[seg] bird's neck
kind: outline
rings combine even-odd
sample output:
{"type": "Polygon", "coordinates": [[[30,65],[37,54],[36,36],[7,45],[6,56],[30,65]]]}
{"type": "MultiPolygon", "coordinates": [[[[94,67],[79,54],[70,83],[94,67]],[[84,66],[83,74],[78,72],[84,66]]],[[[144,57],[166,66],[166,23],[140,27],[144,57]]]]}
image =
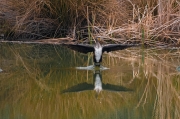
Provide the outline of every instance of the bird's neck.
{"type": "Polygon", "coordinates": [[[95,47],[97,48],[101,48],[102,46],[101,45],[97,40],[96,43],[95,47]]]}

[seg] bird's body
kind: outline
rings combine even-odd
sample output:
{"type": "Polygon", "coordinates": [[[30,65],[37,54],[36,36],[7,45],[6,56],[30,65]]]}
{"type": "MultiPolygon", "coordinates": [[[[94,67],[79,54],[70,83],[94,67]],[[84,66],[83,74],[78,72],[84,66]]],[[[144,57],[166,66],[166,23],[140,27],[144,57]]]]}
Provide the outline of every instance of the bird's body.
{"type": "Polygon", "coordinates": [[[103,48],[98,41],[97,43],[96,41],[96,45],[94,47],[93,56],[94,54],[93,58],[94,62],[95,65],[99,66],[101,64],[99,63],[103,61],[102,60],[103,48]]]}
{"type": "Polygon", "coordinates": [[[136,46],[138,45],[122,44],[112,44],[102,45],[97,41],[99,40],[96,40],[96,44],[94,46],[92,45],[76,44],[64,44],[64,45],[73,50],[83,53],[93,52],[93,58],[95,67],[96,66],[100,66],[100,64],[102,61],[102,55],[105,51],[108,52],[119,50],[121,50],[131,47],[136,46]]]}
{"type": "Polygon", "coordinates": [[[98,48],[96,48],[94,52],[94,61],[97,62],[101,62],[102,58],[102,47],[98,48]]]}

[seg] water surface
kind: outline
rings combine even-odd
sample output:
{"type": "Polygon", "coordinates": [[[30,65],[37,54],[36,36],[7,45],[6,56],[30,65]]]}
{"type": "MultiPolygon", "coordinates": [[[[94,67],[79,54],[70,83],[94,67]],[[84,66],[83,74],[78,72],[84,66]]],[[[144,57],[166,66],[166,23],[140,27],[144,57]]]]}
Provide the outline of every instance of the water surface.
{"type": "Polygon", "coordinates": [[[77,69],[76,67],[84,67],[92,65],[92,54],[85,55],[80,53],[77,53],[61,46],[45,45],[12,44],[1,43],[0,48],[0,117],[3,119],[80,119],[141,119],[180,119],[180,78],[179,74],[180,58],[180,50],[171,50],[149,49],[143,50],[139,48],[135,49],[131,48],[127,50],[115,52],[103,55],[103,61],[102,65],[109,68],[105,70],[81,70],[77,69]],[[102,89],[94,90],[97,84],[102,86],[102,89]]]}

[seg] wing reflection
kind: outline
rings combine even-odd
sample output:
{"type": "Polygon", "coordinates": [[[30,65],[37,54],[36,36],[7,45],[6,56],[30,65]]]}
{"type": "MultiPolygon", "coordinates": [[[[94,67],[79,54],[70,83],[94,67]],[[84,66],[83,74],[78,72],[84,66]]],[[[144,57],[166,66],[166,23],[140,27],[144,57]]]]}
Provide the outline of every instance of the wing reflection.
{"type": "Polygon", "coordinates": [[[67,93],[74,92],[78,92],[90,90],[94,90],[98,93],[102,91],[102,90],[111,91],[116,91],[114,92],[123,91],[134,91],[131,89],[127,88],[123,86],[110,84],[109,83],[105,84],[102,81],[102,75],[100,71],[101,70],[97,70],[95,71],[94,72],[94,83],[92,84],[90,84],[86,82],[81,83],[68,88],[62,91],[61,93],[67,93]]]}
{"type": "Polygon", "coordinates": [[[71,87],[62,91],[62,93],[73,92],[77,92],[89,90],[93,90],[94,86],[93,84],[89,84],[85,82],[83,83],[81,83],[71,87]]]}

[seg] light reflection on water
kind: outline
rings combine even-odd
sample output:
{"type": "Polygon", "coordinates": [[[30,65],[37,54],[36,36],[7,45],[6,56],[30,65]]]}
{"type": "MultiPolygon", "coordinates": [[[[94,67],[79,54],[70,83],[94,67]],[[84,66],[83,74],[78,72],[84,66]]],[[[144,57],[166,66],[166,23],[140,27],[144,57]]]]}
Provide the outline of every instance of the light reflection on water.
{"type": "Polygon", "coordinates": [[[105,70],[110,69],[101,65],[100,67],[97,67],[93,65],[89,65],[91,66],[81,67],[76,67],[76,69],[83,70],[97,70],[95,69],[99,68],[99,70],[105,70]]]}
{"type": "Polygon", "coordinates": [[[92,63],[92,58],[91,54],[87,55],[80,54],[65,48],[49,45],[26,45],[0,44],[0,67],[3,71],[0,74],[0,117],[7,119],[15,118],[32,119],[36,118],[41,119],[98,119],[102,118],[107,119],[113,118],[114,119],[124,118],[125,119],[129,118],[166,119],[166,118],[179,119],[180,115],[180,80],[179,73],[176,68],[180,65],[179,51],[144,51],[143,56],[141,56],[141,51],[137,49],[111,53],[103,56],[103,66],[110,68],[106,70],[82,70],[82,67],[90,66],[92,63]],[[143,57],[144,61],[142,64],[141,57],[143,57]],[[139,57],[134,57],[134,53],[139,57]],[[82,66],[80,70],[76,68],[82,66]],[[94,90],[97,85],[98,90],[94,90]]]}

